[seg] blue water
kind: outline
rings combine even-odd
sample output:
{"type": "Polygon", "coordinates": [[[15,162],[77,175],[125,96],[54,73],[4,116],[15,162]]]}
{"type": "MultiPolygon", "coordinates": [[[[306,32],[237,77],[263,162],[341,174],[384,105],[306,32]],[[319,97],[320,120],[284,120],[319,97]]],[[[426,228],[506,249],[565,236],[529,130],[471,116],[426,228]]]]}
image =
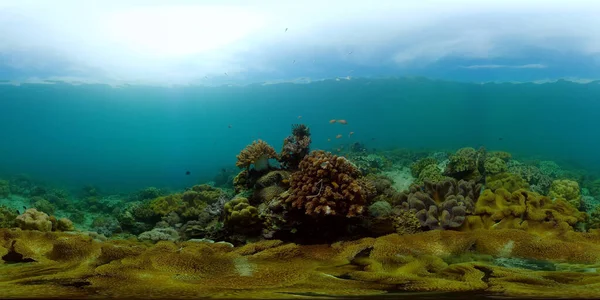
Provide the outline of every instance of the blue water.
{"type": "Polygon", "coordinates": [[[94,184],[108,191],[128,191],[148,186],[179,188],[210,180],[223,168],[235,168],[235,155],[255,139],[262,138],[279,150],[293,123],[303,123],[309,126],[313,135],[313,148],[332,149],[358,141],[372,148],[383,149],[396,147],[450,150],[467,146],[508,151],[514,155],[535,156],[576,167],[600,169],[599,140],[597,130],[600,126],[600,85],[596,82],[585,84],[562,81],[544,84],[480,84],[439,81],[420,78],[376,79],[331,80],[306,84],[251,85],[242,87],[164,87],[49,84],[0,85],[0,177],[23,173],[55,185],[72,187],[94,184]],[[348,125],[330,124],[329,119],[347,119],[348,125]]]}

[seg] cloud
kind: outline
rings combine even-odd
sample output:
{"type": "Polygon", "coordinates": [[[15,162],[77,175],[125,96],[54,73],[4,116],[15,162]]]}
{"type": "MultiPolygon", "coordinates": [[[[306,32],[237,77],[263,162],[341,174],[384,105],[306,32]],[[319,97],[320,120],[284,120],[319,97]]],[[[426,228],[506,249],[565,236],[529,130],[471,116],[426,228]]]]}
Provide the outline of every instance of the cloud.
{"type": "Polygon", "coordinates": [[[78,77],[90,81],[141,83],[221,83],[225,82],[275,80],[303,77],[327,77],[346,76],[347,70],[355,70],[354,77],[377,73],[378,68],[407,72],[424,68],[443,60],[457,58],[477,60],[477,64],[466,65],[465,69],[543,69],[550,63],[538,60],[533,64],[520,64],[537,59],[524,54],[523,49],[540,49],[565,55],[600,55],[600,19],[594,13],[600,6],[594,2],[573,0],[567,7],[562,1],[507,1],[381,0],[375,5],[369,1],[316,0],[292,1],[259,0],[251,1],[234,0],[178,1],[136,0],[126,1],[26,0],[16,1],[0,0],[0,74],[14,74],[19,77],[58,78],[78,77]],[[515,59],[522,61],[514,65],[498,62],[515,59]]]}
{"type": "Polygon", "coordinates": [[[490,64],[488,65],[476,65],[464,66],[461,68],[470,69],[498,69],[502,68],[515,69],[542,69],[547,68],[547,66],[543,64],[535,64],[513,65],[504,65],[490,64]]]}

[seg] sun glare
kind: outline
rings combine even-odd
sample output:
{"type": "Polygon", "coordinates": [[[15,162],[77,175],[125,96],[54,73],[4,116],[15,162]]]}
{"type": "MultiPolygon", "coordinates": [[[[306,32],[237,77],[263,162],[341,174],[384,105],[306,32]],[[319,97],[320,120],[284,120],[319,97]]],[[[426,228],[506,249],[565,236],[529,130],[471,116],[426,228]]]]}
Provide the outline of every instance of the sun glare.
{"type": "Polygon", "coordinates": [[[162,7],[140,8],[128,11],[114,13],[107,21],[107,34],[118,46],[128,48],[141,55],[158,56],[181,56],[202,53],[221,49],[244,38],[264,26],[265,20],[259,13],[232,7],[181,6],[175,7],[162,7]]]}

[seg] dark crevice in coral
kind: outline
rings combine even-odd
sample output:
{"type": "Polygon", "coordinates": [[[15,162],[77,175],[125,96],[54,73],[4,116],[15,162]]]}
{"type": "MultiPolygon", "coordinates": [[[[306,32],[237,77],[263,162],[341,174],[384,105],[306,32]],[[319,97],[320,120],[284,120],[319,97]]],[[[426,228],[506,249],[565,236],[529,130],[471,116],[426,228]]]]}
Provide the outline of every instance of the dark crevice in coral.
{"type": "Polygon", "coordinates": [[[5,263],[10,264],[18,263],[22,263],[37,262],[33,259],[29,258],[24,258],[23,255],[15,251],[14,247],[16,242],[17,241],[13,240],[11,246],[10,251],[2,257],[2,259],[5,263]]]}
{"type": "Polygon", "coordinates": [[[481,279],[483,282],[487,284],[492,276],[493,270],[483,266],[474,266],[474,268],[484,273],[484,275],[481,279]]]}

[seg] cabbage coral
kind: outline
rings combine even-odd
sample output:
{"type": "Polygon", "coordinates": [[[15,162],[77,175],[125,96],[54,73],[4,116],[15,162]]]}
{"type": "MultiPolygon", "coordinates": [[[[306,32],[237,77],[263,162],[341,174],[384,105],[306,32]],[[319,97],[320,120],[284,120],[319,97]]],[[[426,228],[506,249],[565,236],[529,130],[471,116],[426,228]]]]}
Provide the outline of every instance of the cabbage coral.
{"type": "Polygon", "coordinates": [[[269,169],[269,158],[277,159],[278,156],[273,147],[272,147],[262,140],[258,140],[249,145],[244,149],[237,155],[237,160],[236,165],[240,168],[244,168],[248,169],[252,165],[254,165],[254,169],[258,171],[263,171],[269,169]]]}

